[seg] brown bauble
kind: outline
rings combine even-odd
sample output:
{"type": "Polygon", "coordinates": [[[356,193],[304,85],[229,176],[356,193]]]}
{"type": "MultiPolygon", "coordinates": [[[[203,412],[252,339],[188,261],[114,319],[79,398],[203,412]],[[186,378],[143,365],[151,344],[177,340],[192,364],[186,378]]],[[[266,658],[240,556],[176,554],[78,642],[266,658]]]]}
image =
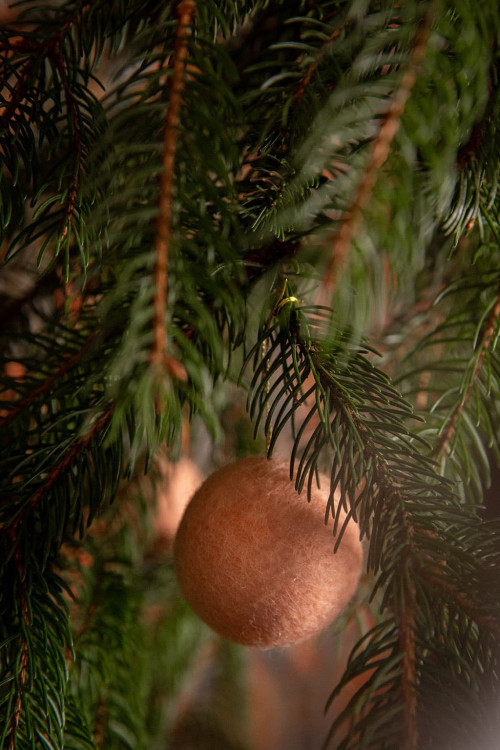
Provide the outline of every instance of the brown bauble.
{"type": "Polygon", "coordinates": [[[255,456],[238,460],[214,472],[199,488],[185,510],[174,543],[175,568],[181,589],[187,601],[200,618],[219,634],[237,643],[264,648],[291,645],[319,633],[341,613],[355,592],[362,569],[362,549],[357,526],[351,519],[335,554],[332,526],[324,523],[326,504],[329,492],[329,481],[324,475],[320,478],[321,489],[313,485],[310,502],[296,491],[289,477],[289,461],[255,456]]]}

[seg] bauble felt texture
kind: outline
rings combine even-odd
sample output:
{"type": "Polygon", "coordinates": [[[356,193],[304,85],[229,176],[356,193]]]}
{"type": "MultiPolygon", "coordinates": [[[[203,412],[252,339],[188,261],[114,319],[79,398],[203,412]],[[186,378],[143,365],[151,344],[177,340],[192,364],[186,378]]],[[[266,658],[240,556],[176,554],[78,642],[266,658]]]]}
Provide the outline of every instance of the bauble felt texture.
{"type": "Polygon", "coordinates": [[[290,645],[308,638],[322,630],[340,614],[355,592],[362,569],[362,547],[357,526],[352,520],[348,523],[337,552],[333,552],[335,540],[332,533],[332,523],[326,526],[324,520],[330,480],[321,475],[321,489],[313,485],[309,504],[305,492],[299,496],[289,478],[289,461],[255,456],[236,461],[214,472],[199,488],[186,508],[174,542],[175,567],[180,586],[186,600],[201,619],[219,634],[237,643],[264,648],[290,645]]]}

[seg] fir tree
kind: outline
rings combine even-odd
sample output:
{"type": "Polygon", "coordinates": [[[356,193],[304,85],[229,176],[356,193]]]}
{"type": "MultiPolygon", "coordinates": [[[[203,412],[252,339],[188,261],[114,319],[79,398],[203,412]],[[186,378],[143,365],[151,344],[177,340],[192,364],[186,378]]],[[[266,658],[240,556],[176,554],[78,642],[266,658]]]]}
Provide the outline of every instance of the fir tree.
{"type": "Polygon", "coordinates": [[[500,160],[499,11],[497,0],[327,0],[136,0],[64,0],[52,3],[23,2],[0,27],[1,91],[0,117],[2,269],[0,395],[1,477],[0,748],[159,748],[184,672],[199,658],[206,634],[178,595],[170,558],[151,558],[148,527],[151,511],[140,476],[154,471],[155,456],[166,450],[171,461],[180,453],[184,425],[207,430],[216,447],[224,437],[224,406],[244,393],[257,441],[270,455],[285,432],[290,436],[290,474],[305,497],[319,470],[332,477],[328,512],[337,519],[342,505],[359,527],[366,549],[366,583],[356,605],[371,609],[373,626],[362,634],[331,697],[332,729],[325,742],[331,748],[492,748],[500,726],[498,668],[500,613],[498,504],[486,507],[487,489],[499,456],[500,364],[496,347],[500,315],[500,207],[497,190],[500,160]],[[336,697],[353,680],[359,686],[342,712],[335,711],[336,697]]]}

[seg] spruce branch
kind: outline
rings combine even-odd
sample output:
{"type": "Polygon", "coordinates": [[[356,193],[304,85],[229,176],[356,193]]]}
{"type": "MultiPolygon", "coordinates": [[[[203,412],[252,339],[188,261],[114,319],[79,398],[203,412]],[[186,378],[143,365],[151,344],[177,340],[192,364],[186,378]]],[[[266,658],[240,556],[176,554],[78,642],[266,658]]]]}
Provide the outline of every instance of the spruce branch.
{"type": "Polygon", "coordinates": [[[342,220],[333,242],[328,263],[324,273],[319,291],[319,299],[330,299],[339,268],[348,256],[349,247],[357,229],[358,220],[369,201],[374,189],[379,172],[390,155],[391,145],[398,131],[405,107],[417,80],[419,67],[424,57],[433,21],[437,11],[437,2],[431,2],[416,34],[411,54],[399,86],[392,96],[388,110],[382,119],[378,133],[371,144],[367,162],[353,198],[342,220]]]}
{"type": "Polygon", "coordinates": [[[64,585],[61,579],[49,571],[42,575],[31,554],[21,550],[13,555],[12,566],[8,565],[7,570],[12,576],[6,576],[4,590],[10,599],[10,606],[3,603],[0,622],[3,656],[0,666],[0,675],[2,690],[0,709],[3,722],[0,737],[0,746],[9,750],[24,750],[29,747],[50,747],[56,750],[63,750],[63,741],[65,690],[67,679],[66,649],[71,646],[66,607],[62,594],[64,585]]]}
{"type": "MultiPolygon", "coordinates": [[[[417,683],[417,674],[416,635],[415,631],[416,623],[416,611],[414,602],[415,594],[415,587],[410,585],[409,596],[410,600],[403,609],[399,626],[399,644],[403,655],[401,669],[401,689],[404,706],[405,749],[410,750],[417,750],[418,746],[417,701],[416,687],[417,683]]],[[[409,573],[411,578],[411,569],[409,573]]]]}
{"type": "MultiPolygon", "coordinates": [[[[17,678],[17,683],[15,704],[11,719],[9,742],[9,750],[15,750],[16,743],[15,739],[15,735],[20,723],[23,707],[23,699],[26,681],[28,676],[29,656],[29,649],[27,640],[24,633],[24,626],[21,629],[21,641],[19,661],[19,670],[17,678]]],[[[21,616],[25,627],[29,628],[31,624],[25,586],[24,566],[22,560],[22,550],[18,547],[15,552],[14,557],[19,595],[19,600],[21,612],[21,616]]],[[[10,535],[13,544],[15,542],[13,529],[10,535]]]]}
{"type": "MultiPolygon", "coordinates": [[[[66,204],[61,222],[58,231],[58,246],[62,245],[70,234],[75,208],[79,185],[79,177],[81,168],[82,142],[79,111],[77,107],[69,81],[67,72],[60,49],[60,42],[58,38],[50,45],[50,56],[59,74],[65,94],[66,103],[72,124],[72,154],[71,177],[66,204]]],[[[69,277],[69,264],[66,266],[66,283],[69,277]]]]}
{"type": "Polygon", "coordinates": [[[18,64],[25,56],[32,55],[17,72],[16,82],[14,86],[9,87],[10,95],[9,99],[3,104],[0,119],[0,132],[10,127],[10,122],[27,93],[29,82],[35,66],[35,59],[34,52],[38,50],[38,45],[25,38],[19,39],[17,30],[14,36],[0,46],[1,51],[5,54],[5,59],[8,65],[4,64],[0,69],[3,79],[8,79],[9,75],[8,71],[12,66],[10,62],[11,54],[18,54],[18,64]]]}
{"type": "MultiPolygon", "coordinates": [[[[270,454],[286,424],[292,424],[298,409],[310,409],[301,427],[295,432],[290,464],[298,491],[313,481],[322,460],[330,464],[330,495],[325,516],[333,515],[336,545],[341,544],[342,530],[337,528],[340,508],[350,506],[348,517],[358,522],[361,534],[370,540],[366,566],[376,574],[373,594],[383,588],[382,608],[391,609],[396,639],[391,650],[398,666],[388,677],[385,663],[375,672],[373,687],[381,680],[387,686],[390,711],[401,712],[399,747],[416,750],[419,741],[417,688],[425,659],[420,639],[423,627],[422,602],[431,591],[440,591],[439,608],[452,599],[457,610],[494,633],[495,622],[473,591],[451,597],[453,591],[460,594],[453,583],[457,568],[468,565],[469,575],[481,576],[482,561],[461,543],[460,532],[468,524],[450,484],[437,473],[435,462],[418,451],[404,422],[413,412],[391,385],[344,334],[334,344],[327,339],[327,311],[300,305],[290,288],[280,298],[248,359],[254,357],[255,369],[249,396],[249,411],[257,426],[264,419],[264,431],[271,434],[270,454]],[[305,428],[314,418],[317,422],[311,437],[305,441],[305,428]],[[450,553],[444,566],[439,540],[450,553]],[[435,578],[443,579],[443,587],[435,586],[435,578]]],[[[366,711],[382,710],[379,696],[368,687],[363,699],[366,711]]],[[[367,712],[353,724],[351,738],[368,731],[367,712]]],[[[389,720],[380,715],[381,727],[389,720]]]]}
{"type": "Polygon", "coordinates": [[[500,285],[497,292],[496,300],[484,325],[483,331],[476,351],[475,364],[468,383],[465,389],[462,393],[460,401],[458,401],[450,415],[446,419],[441,430],[441,435],[431,454],[432,458],[436,460],[444,460],[447,453],[461,415],[468,402],[480,376],[485,358],[490,348],[494,336],[497,329],[500,316],[500,285]]]}
{"type": "Polygon", "coordinates": [[[24,411],[43,394],[48,393],[54,384],[56,383],[65,375],[80,361],[96,338],[96,334],[92,333],[87,338],[81,347],[70,356],[62,362],[58,369],[48,376],[37,386],[18,401],[11,405],[4,415],[0,415],[0,428],[4,428],[16,417],[24,411]]]}
{"type": "Polygon", "coordinates": [[[108,406],[94,422],[86,434],[74,442],[72,446],[50,470],[47,476],[40,487],[29,498],[29,499],[4,527],[10,539],[18,545],[17,533],[26,515],[36,507],[39,502],[49,491],[60,478],[73,464],[77,458],[96,438],[107,426],[113,414],[113,406],[108,406]]]}
{"type": "Polygon", "coordinates": [[[485,612],[484,609],[465,592],[457,587],[457,585],[451,580],[428,571],[427,574],[428,581],[437,587],[441,592],[445,600],[451,600],[455,605],[457,610],[465,612],[472,622],[476,622],[481,629],[490,634],[496,639],[500,639],[500,621],[495,617],[485,612]]]}
{"type": "Polygon", "coordinates": [[[35,507],[40,498],[44,495],[67,469],[70,468],[77,456],[90,445],[93,440],[103,431],[108,424],[113,412],[113,406],[108,406],[100,416],[96,419],[87,433],[78,440],[75,443],[62,459],[50,472],[42,487],[30,497],[29,508],[35,507]]]}
{"type": "Polygon", "coordinates": [[[185,371],[181,364],[168,355],[166,320],[169,252],[172,236],[172,201],[175,171],[175,159],[183,91],[185,83],[184,77],[188,52],[188,37],[189,29],[196,11],[195,0],[181,0],[177,7],[178,19],[173,57],[173,71],[170,83],[169,97],[165,120],[163,147],[162,170],[159,198],[159,211],[155,239],[155,247],[156,259],[154,275],[155,279],[154,320],[154,340],[150,358],[152,365],[161,368],[165,367],[176,377],[186,379],[185,371]]]}
{"type": "MultiPolygon", "coordinates": [[[[3,106],[3,111],[0,117],[0,131],[8,127],[20,104],[24,99],[29,90],[32,75],[36,67],[44,57],[49,57],[56,52],[56,56],[67,33],[80,22],[81,16],[93,4],[93,0],[83,0],[76,5],[77,11],[75,15],[69,14],[63,23],[50,35],[38,42],[28,36],[21,37],[18,29],[14,28],[11,32],[6,28],[6,41],[0,44],[0,51],[5,53],[9,65],[0,70],[7,80],[11,69],[10,59],[15,55],[19,56],[15,61],[18,65],[23,56],[29,56],[28,60],[19,71],[15,85],[9,88],[10,96],[3,106]]],[[[60,79],[65,82],[65,75],[60,79]]]]}
{"type": "MultiPolygon", "coordinates": [[[[57,273],[35,282],[28,296],[7,306],[2,402],[2,603],[0,607],[0,746],[6,749],[94,747],[91,726],[104,747],[161,745],[147,740],[159,692],[145,688],[144,675],[153,667],[169,680],[170,702],[202,638],[179,604],[177,590],[166,598],[164,584],[173,585],[171,566],[163,565],[157,599],[149,600],[151,564],[131,524],[105,526],[99,539],[82,531],[115,492],[124,467],[162,442],[174,446],[185,412],[200,413],[215,433],[221,400],[213,397],[213,384],[233,375],[234,361],[255,337],[247,322],[262,313],[249,392],[249,411],[256,427],[263,425],[270,454],[284,435],[296,488],[305,492],[324,470],[331,490],[326,510],[341,541],[341,505],[366,541],[368,573],[374,576],[372,607],[381,605],[384,619],[354,647],[340,685],[356,685],[329,738],[349,727],[337,750],[426,747],[429,714],[460,714],[461,699],[475,710],[499,669],[493,640],[500,637],[496,588],[498,524],[489,524],[457,495],[483,491],[493,448],[498,453],[499,360],[495,349],[500,315],[497,236],[487,228],[498,228],[498,10],[496,1],[328,2],[238,2],[66,0],[48,5],[29,3],[24,26],[0,28],[0,66],[5,82],[1,114],[0,230],[14,237],[6,261],[20,244],[28,257],[75,253],[85,254],[74,288],[85,289],[87,267],[97,283],[93,301],[77,319],[65,317],[45,282],[57,273]],[[443,314],[429,310],[433,331],[416,353],[411,395],[435,397],[435,405],[420,432],[409,404],[373,361],[374,352],[360,341],[373,322],[371,304],[395,305],[393,339],[427,334],[417,320],[421,289],[437,289],[452,275],[458,290],[443,314]],[[62,542],[79,530],[93,561],[74,581],[81,599],[71,611],[78,650],[68,664],[67,617],[50,570],[62,542]],[[338,314],[298,302],[327,264],[324,284],[334,285],[341,254],[349,263],[344,283],[335,289],[338,314]],[[282,261],[297,282],[264,310],[258,305],[282,261]],[[142,652],[152,600],[169,636],[154,643],[142,652]],[[441,233],[456,226],[456,237],[474,220],[476,228],[451,259],[441,233]],[[94,98],[95,74],[107,90],[102,99],[94,98]],[[477,263],[472,290],[463,269],[477,263]],[[417,82],[425,52],[425,83],[417,82]],[[123,64],[114,89],[109,78],[123,64]],[[430,380],[414,384],[423,371],[430,380]],[[448,459],[441,476],[438,461],[448,459]]],[[[137,521],[144,511],[134,496],[137,521]]],[[[431,726],[429,746],[439,747],[431,726]]]]}
{"type": "Polygon", "coordinates": [[[335,28],[331,33],[322,48],[319,49],[316,58],[308,67],[302,79],[301,79],[293,97],[292,101],[294,105],[298,105],[301,101],[307,88],[309,85],[320,64],[321,60],[331,43],[341,35],[341,28],[335,28]]]}

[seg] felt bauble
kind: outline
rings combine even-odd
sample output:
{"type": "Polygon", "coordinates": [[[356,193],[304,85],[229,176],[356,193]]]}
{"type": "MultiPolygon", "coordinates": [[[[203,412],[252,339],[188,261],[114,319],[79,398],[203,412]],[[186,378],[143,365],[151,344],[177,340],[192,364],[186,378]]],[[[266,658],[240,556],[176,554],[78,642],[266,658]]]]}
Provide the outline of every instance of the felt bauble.
{"type": "Polygon", "coordinates": [[[194,611],[214,630],[225,637],[241,644],[265,648],[288,645],[304,640],[325,628],[345,607],[355,591],[362,568],[362,550],[357,525],[350,521],[335,554],[332,525],[325,525],[324,520],[330,481],[322,475],[320,489],[313,485],[310,502],[296,491],[289,477],[289,461],[262,457],[247,457],[215,471],[198,489],[185,510],[174,543],[175,568],[182,592],[194,611]]]}

